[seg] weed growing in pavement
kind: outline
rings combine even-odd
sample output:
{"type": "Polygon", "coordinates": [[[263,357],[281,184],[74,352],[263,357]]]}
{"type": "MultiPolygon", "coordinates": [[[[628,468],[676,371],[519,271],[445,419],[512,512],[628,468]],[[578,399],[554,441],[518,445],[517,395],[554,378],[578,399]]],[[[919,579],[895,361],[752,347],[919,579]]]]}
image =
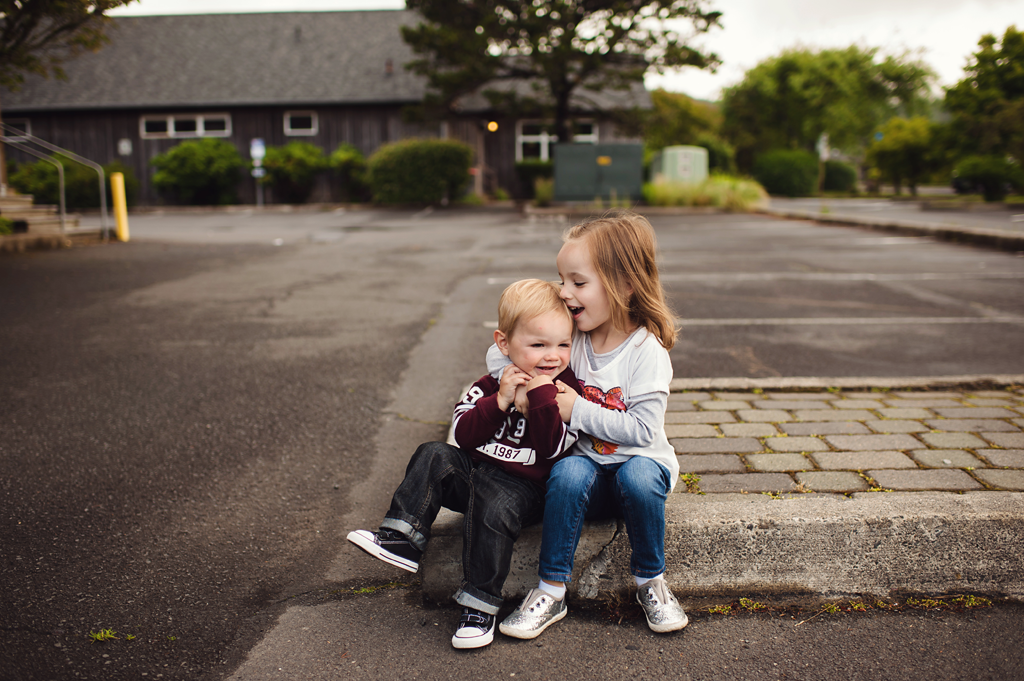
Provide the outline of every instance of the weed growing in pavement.
{"type": "Polygon", "coordinates": [[[382,590],[406,587],[410,586],[410,584],[393,581],[388,583],[381,585],[358,588],[352,588],[351,593],[359,595],[363,595],[375,593],[382,590]]]}
{"type": "Polygon", "coordinates": [[[686,473],[679,476],[686,486],[688,493],[703,495],[706,494],[700,490],[699,485],[700,477],[692,473],[686,473]]]}
{"type": "MultiPolygon", "coordinates": [[[[864,600],[825,603],[809,617],[797,623],[802,624],[825,614],[834,615],[846,613],[867,613],[873,610],[893,612],[903,612],[909,610],[933,610],[959,611],[992,607],[993,603],[991,599],[979,596],[960,594],[943,596],[919,597],[909,597],[902,603],[895,601],[876,600],[873,604],[864,600]]],[[[729,604],[723,604],[706,607],[707,612],[712,615],[729,615],[735,612],[766,613],[780,613],[781,616],[790,615],[795,618],[801,614],[802,608],[794,606],[775,608],[749,598],[741,598],[729,604]]]]}
{"type": "Polygon", "coordinates": [[[117,639],[116,632],[113,630],[108,628],[106,629],[102,629],[98,632],[94,632],[90,631],[88,635],[92,640],[91,643],[100,642],[105,642],[113,639],[117,639]]]}
{"type": "Polygon", "coordinates": [[[740,607],[748,611],[754,612],[767,610],[768,608],[765,604],[746,598],[740,598],[739,601],[740,607]]]}

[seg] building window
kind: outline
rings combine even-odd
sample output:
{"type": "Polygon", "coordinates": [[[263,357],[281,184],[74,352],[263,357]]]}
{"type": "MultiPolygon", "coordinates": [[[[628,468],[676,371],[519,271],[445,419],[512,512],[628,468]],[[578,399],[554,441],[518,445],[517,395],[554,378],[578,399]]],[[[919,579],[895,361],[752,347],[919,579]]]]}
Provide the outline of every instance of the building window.
{"type": "Polygon", "coordinates": [[[316,112],[308,111],[293,111],[284,113],[284,131],[287,136],[312,136],[318,134],[318,118],[316,112]]]}
{"type": "MultiPolygon", "coordinates": [[[[516,132],[516,161],[531,160],[550,161],[552,156],[552,145],[558,142],[558,137],[554,133],[554,125],[546,121],[517,121],[516,132]]],[[[573,122],[573,141],[577,143],[587,143],[596,144],[598,140],[598,125],[592,121],[581,120],[573,122]]]]}
{"type": "Polygon", "coordinates": [[[231,119],[229,114],[175,114],[171,115],[151,115],[143,116],[140,120],[140,133],[142,138],[182,138],[205,137],[226,137],[231,135],[231,119]]]}
{"type": "Polygon", "coordinates": [[[3,130],[2,134],[5,138],[4,142],[13,143],[24,142],[31,133],[31,125],[29,119],[5,119],[2,121],[6,127],[3,130]]]}

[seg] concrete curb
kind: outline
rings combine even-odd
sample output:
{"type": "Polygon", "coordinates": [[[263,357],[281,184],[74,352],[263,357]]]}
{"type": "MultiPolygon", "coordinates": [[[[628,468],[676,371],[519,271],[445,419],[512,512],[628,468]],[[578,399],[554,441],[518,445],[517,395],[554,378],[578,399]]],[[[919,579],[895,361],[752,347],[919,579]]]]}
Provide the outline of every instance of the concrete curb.
{"type": "Polygon", "coordinates": [[[905,220],[824,214],[807,211],[780,210],[768,208],[760,208],[753,212],[789,219],[809,220],[822,224],[866,227],[872,229],[912,235],[929,236],[943,240],[980,245],[1013,252],[1024,251],[1024,232],[1020,233],[1004,230],[957,226],[905,220]]]}
{"type": "MultiPolygon", "coordinates": [[[[736,492],[707,488],[708,493],[691,494],[680,482],[666,506],[666,577],[676,594],[692,605],[706,598],[762,595],[801,600],[941,594],[960,592],[1024,601],[1024,494],[1017,483],[976,484],[960,470],[919,470],[909,458],[895,467],[915,469],[906,473],[960,474],[969,486],[924,486],[934,491],[880,491],[840,493],[758,493],[768,477],[751,458],[746,473],[740,464],[736,492]]],[[[738,396],[699,397],[700,391],[800,390],[820,393],[830,388],[940,391],[933,399],[904,394],[889,399],[906,399],[918,408],[952,402],[949,390],[974,391],[1024,385],[1024,375],[971,375],[934,377],[766,378],[675,379],[672,393],[691,392],[704,409],[716,410],[715,401],[739,410],[738,396]]],[[[634,586],[629,570],[630,547],[623,522],[610,522],[585,525],[577,555],[571,592],[575,598],[612,599],[627,597],[634,586]]],[[[444,511],[433,526],[433,537],[421,564],[425,598],[445,602],[461,582],[462,515],[444,511]]],[[[1020,468],[1018,449],[976,449],[993,446],[959,429],[976,430],[994,442],[1011,428],[1012,412],[987,414],[982,406],[973,422],[965,414],[951,414],[950,433],[929,420],[935,430],[923,437],[964,437],[966,442],[945,445],[1008,458],[1001,464],[986,463],[984,472],[1004,474],[998,468],[1020,468]]],[[[525,529],[515,547],[511,574],[503,589],[506,599],[517,599],[536,585],[541,529],[539,525],[525,529]]],[[[777,398],[778,411],[770,399],[750,401],[750,411],[771,415],[782,409],[798,409],[804,402],[777,398]]],[[[730,443],[729,437],[714,438],[702,432],[677,441],[730,443]]],[[[1016,432],[1002,447],[1018,447],[1022,419],[1016,418],[1016,432]]],[[[874,460],[886,451],[837,454],[874,460]]],[[[773,440],[798,443],[812,438],[782,437],[773,440]]],[[[762,458],[794,456],[769,452],[755,455],[762,458]]],[[[848,422],[866,418],[847,409],[848,422]]],[[[709,483],[729,475],[704,475],[709,483]]],[[[896,418],[929,418],[902,412],[896,418]]],[[[774,478],[774,490],[787,488],[774,478]]],[[[944,456],[955,457],[953,450],[941,450],[944,456]]],[[[696,418],[692,423],[719,422],[696,418]]],[[[868,434],[867,439],[893,437],[868,434]]],[[[1000,396],[983,393],[982,400],[1000,396]]],[[[867,471],[870,476],[888,471],[867,471]]]]}
{"type": "Polygon", "coordinates": [[[836,377],[829,378],[807,377],[752,378],[716,378],[674,379],[669,386],[672,392],[711,390],[791,390],[836,388],[851,389],[900,389],[923,390],[958,388],[967,389],[1000,388],[1009,386],[1024,385],[1024,374],[993,374],[989,375],[955,375],[931,377],[836,377]]]}
{"type": "MultiPolygon", "coordinates": [[[[1024,523],[1024,493],[1008,492],[922,493],[865,493],[847,497],[792,495],[779,499],[756,494],[706,496],[673,493],[666,509],[666,578],[677,596],[690,603],[710,597],[766,596],[814,600],[963,592],[1019,601],[1024,600],[1024,562],[1020,560],[1024,523]]],[[[623,523],[607,522],[586,525],[577,553],[570,593],[577,598],[604,600],[627,597],[634,587],[629,570],[630,547],[623,523]]],[[[423,593],[430,600],[443,603],[456,591],[461,578],[461,515],[447,512],[436,521],[431,543],[421,563],[423,593]]],[[[511,572],[503,591],[504,598],[515,601],[536,585],[541,526],[527,528],[515,546],[511,572]]]]}
{"type": "MultiPolygon", "coordinates": [[[[1024,563],[1020,559],[1024,529],[1024,492],[923,493],[868,493],[845,497],[794,495],[776,499],[762,495],[672,495],[666,510],[666,578],[676,595],[689,603],[710,597],[766,596],[814,600],[964,592],[1019,601],[1024,600],[1024,563]]],[[[578,598],[605,600],[627,597],[634,587],[629,570],[630,547],[624,525],[610,521],[586,525],[577,552],[571,594],[578,598]]],[[[447,512],[435,522],[432,541],[421,563],[423,594],[432,601],[445,602],[457,589],[461,579],[462,515],[447,512]]],[[[511,573],[502,592],[505,599],[516,600],[536,586],[541,526],[528,527],[515,546],[511,573]]]]}

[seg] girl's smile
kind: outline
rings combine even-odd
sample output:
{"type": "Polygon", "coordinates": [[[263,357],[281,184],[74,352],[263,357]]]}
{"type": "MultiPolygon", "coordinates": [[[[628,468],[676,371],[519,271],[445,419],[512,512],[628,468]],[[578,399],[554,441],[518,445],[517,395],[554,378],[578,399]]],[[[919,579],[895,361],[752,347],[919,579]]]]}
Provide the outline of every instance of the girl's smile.
{"type": "Polygon", "coordinates": [[[596,351],[605,345],[605,339],[622,337],[621,342],[627,334],[616,334],[611,315],[611,304],[606,291],[594,266],[588,245],[584,239],[567,241],[559,252],[556,261],[561,281],[561,297],[571,312],[579,331],[591,334],[591,339],[596,351]]]}

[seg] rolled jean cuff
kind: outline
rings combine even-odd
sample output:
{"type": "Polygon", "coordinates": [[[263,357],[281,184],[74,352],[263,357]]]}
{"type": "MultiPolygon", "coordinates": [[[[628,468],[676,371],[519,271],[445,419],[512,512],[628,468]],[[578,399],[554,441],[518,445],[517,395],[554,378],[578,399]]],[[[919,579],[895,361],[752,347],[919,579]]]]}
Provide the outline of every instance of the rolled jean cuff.
{"type": "Polygon", "coordinates": [[[547,582],[552,583],[560,582],[566,584],[570,584],[572,578],[571,574],[559,573],[549,573],[539,572],[538,574],[539,578],[547,582]]]}
{"type": "Polygon", "coordinates": [[[478,610],[491,615],[497,615],[503,603],[503,599],[489,595],[464,582],[453,596],[453,599],[460,605],[478,610]]]}
{"type": "Polygon", "coordinates": [[[382,529],[387,529],[397,531],[404,535],[413,545],[417,549],[423,553],[426,549],[428,538],[414,528],[414,526],[408,522],[399,518],[385,517],[379,527],[382,529]]]}

